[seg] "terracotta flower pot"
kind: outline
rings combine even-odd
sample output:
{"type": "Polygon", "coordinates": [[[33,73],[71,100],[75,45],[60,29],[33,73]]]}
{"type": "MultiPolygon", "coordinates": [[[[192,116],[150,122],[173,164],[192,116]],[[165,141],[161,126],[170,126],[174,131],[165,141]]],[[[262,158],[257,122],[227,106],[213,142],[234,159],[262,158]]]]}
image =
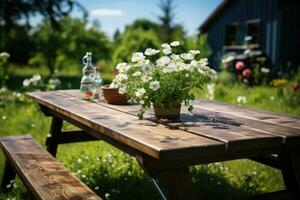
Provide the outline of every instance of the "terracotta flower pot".
{"type": "Polygon", "coordinates": [[[155,103],[153,104],[155,116],[158,118],[167,119],[176,119],[180,118],[181,104],[182,103],[168,104],[159,104],[155,103]]]}
{"type": "Polygon", "coordinates": [[[123,94],[120,94],[116,88],[110,88],[109,85],[105,85],[101,87],[103,96],[105,100],[108,104],[125,105],[128,103],[128,99],[127,95],[123,94]]]}

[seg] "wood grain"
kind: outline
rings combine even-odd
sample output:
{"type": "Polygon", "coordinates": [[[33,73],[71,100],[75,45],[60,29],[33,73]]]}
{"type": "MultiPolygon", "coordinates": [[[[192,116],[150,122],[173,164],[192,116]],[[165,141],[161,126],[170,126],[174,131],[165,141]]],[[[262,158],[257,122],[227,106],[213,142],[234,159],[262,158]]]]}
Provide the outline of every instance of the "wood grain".
{"type": "Polygon", "coordinates": [[[205,155],[212,155],[224,152],[225,148],[225,144],[219,141],[213,140],[180,130],[176,130],[164,127],[164,125],[146,120],[139,120],[136,116],[132,115],[94,103],[90,103],[60,92],[41,92],[27,94],[32,98],[39,103],[59,113],[61,113],[99,132],[99,134],[104,134],[122,143],[154,157],[162,159],[186,159],[190,157],[197,157],[205,155]]]}
{"type": "Polygon", "coordinates": [[[36,199],[47,200],[77,199],[80,200],[102,200],[95,193],[82,183],[79,179],[74,176],[67,170],[53,157],[30,136],[13,136],[9,137],[4,137],[0,139],[1,146],[6,156],[12,165],[16,170],[18,174],[27,187],[32,192],[36,199]]]}
{"type": "MultiPolygon", "coordinates": [[[[200,117],[196,115],[191,115],[183,106],[181,118],[180,122],[174,123],[167,122],[161,121],[157,122],[163,124],[174,129],[178,129],[209,138],[216,140],[221,141],[225,143],[228,151],[240,151],[242,150],[273,147],[280,147],[283,142],[279,136],[268,134],[263,130],[247,127],[241,127],[240,124],[234,123],[224,123],[224,121],[216,120],[212,120],[208,118],[200,117]]],[[[108,104],[101,100],[94,103],[120,111],[129,114],[136,116],[139,109],[139,105],[134,104],[125,106],[115,105],[108,104]]],[[[77,90],[67,90],[59,92],[75,97],[76,98],[80,98],[81,93],[77,90]]],[[[153,112],[150,110],[145,114],[145,118],[153,121],[155,120],[153,112]]]]}
{"type": "Polygon", "coordinates": [[[198,100],[194,102],[195,106],[201,108],[224,113],[228,113],[240,117],[254,120],[267,122],[267,123],[286,127],[290,127],[300,129],[300,117],[298,116],[291,116],[283,114],[277,113],[261,110],[247,108],[228,104],[211,101],[203,100],[198,100]]]}

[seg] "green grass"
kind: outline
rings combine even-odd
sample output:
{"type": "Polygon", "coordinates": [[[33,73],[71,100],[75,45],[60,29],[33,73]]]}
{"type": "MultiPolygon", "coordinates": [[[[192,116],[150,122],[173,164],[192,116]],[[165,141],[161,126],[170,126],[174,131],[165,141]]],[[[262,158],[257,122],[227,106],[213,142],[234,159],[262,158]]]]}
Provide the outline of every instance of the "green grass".
{"type": "MultiPolygon", "coordinates": [[[[160,199],[151,183],[149,178],[141,169],[135,159],[123,153],[117,149],[103,142],[88,142],[83,143],[60,145],[57,158],[69,169],[77,175],[81,180],[102,197],[106,199],[121,199],[130,200],[147,199],[151,200],[160,199]]],[[[283,182],[280,171],[248,160],[238,160],[197,166],[191,168],[194,183],[196,191],[204,191],[210,200],[218,199],[243,199],[254,194],[279,190],[284,189],[283,182]]],[[[8,135],[31,134],[39,143],[43,144],[50,127],[50,119],[44,116],[35,104],[25,101],[2,101],[0,105],[0,136],[8,135]]],[[[33,199],[18,179],[14,188],[9,194],[0,194],[0,199],[5,199],[15,197],[18,199],[33,199]]],[[[4,154],[0,153],[0,168],[3,169],[4,154]]],[[[71,125],[65,124],[63,129],[75,129],[71,125]]],[[[1,170],[0,175],[4,172],[1,170]]]]}
{"type": "MultiPolygon", "coordinates": [[[[297,103],[292,104],[286,101],[278,95],[278,88],[270,86],[264,86],[250,87],[243,84],[228,84],[230,85],[223,84],[219,84],[215,86],[213,100],[233,104],[238,104],[242,105],[246,107],[261,109],[276,112],[287,113],[293,115],[300,115],[300,106],[297,105],[297,103]],[[238,103],[236,99],[240,96],[246,97],[246,103],[238,103]]],[[[207,94],[201,93],[200,92],[199,97],[206,98],[208,97],[207,94]]]]}

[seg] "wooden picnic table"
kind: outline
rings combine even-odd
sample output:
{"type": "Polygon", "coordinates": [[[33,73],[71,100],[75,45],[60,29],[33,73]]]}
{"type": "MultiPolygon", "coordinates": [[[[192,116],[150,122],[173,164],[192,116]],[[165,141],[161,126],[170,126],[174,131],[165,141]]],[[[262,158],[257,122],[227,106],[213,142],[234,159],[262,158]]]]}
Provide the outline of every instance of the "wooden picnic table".
{"type": "Polygon", "coordinates": [[[286,191],[299,195],[300,179],[300,117],[291,116],[270,112],[204,100],[195,100],[193,115],[183,106],[180,120],[174,121],[156,120],[152,111],[145,113],[145,120],[139,120],[137,114],[140,106],[136,104],[124,105],[109,105],[102,100],[98,101],[87,101],[81,100],[81,93],[77,90],[62,90],[60,91],[27,93],[27,96],[37,102],[46,116],[52,116],[52,122],[49,136],[46,142],[49,152],[55,156],[58,144],[77,142],[81,141],[102,140],[135,157],[142,168],[150,177],[160,179],[165,183],[169,199],[198,199],[201,194],[195,194],[192,188],[192,181],[188,166],[206,163],[247,158],[281,169],[286,187],[286,191]],[[62,124],[64,120],[78,127],[82,131],[69,131],[62,132],[62,124]]]}

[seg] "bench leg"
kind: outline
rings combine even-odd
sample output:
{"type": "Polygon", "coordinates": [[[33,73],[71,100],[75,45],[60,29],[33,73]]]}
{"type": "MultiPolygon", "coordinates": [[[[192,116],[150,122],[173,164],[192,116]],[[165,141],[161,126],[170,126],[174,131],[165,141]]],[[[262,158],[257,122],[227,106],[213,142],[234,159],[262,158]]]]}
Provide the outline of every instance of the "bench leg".
{"type": "Polygon", "coordinates": [[[61,132],[62,130],[63,120],[53,115],[52,120],[50,131],[51,136],[49,137],[47,137],[46,143],[48,152],[53,156],[56,157],[57,150],[58,146],[58,141],[56,139],[61,132]]]}
{"type": "Polygon", "coordinates": [[[8,160],[6,158],[4,165],[4,171],[3,176],[1,182],[1,191],[6,191],[10,189],[12,189],[12,184],[11,187],[9,187],[7,186],[12,183],[10,182],[15,179],[16,175],[16,174],[8,160]]]}

